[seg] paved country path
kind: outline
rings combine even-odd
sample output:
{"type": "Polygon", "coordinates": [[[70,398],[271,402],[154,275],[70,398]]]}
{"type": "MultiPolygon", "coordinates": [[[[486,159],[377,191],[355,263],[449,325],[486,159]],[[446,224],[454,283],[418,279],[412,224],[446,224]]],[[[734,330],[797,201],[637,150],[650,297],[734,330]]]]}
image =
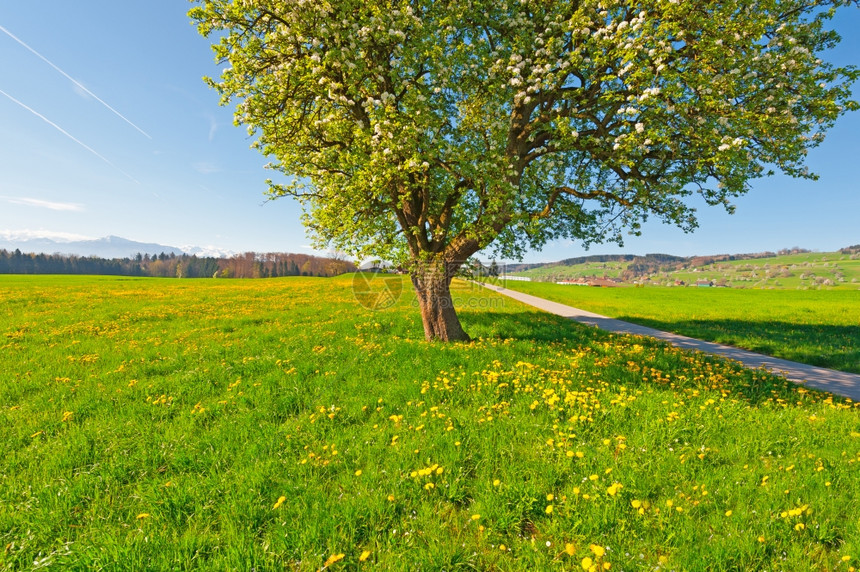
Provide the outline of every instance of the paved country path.
{"type": "Polygon", "coordinates": [[[480,284],[486,288],[542,310],[611,332],[648,336],[662,340],[681,348],[715,354],[738,361],[751,368],[764,368],[773,373],[783,376],[790,381],[860,401],[860,375],[813,366],[772,357],[733,347],[687,337],[611,318],[520,292],[493,285],[480,284]]]}

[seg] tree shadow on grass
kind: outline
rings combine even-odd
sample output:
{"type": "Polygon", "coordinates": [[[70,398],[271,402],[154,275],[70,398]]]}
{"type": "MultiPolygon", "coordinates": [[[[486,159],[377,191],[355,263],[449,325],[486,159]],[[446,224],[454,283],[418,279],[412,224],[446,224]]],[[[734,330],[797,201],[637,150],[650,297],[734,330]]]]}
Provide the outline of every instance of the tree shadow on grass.
{"type": "MultiPolygon", "coordinates": [[[[702,390],[714,389],[706,377],[689,375],[690,362],[682,357],[689,354],[688,350],[676,349],[666,342],[653,338],[637,336],[625,341],[626,334],[616,334],[578,323],[570,319],[542,312],[524,311],[489,311],[465,310],[459,312],[465,329],[474,338],[514,339],[542,343],[559,343],[576,347],[592,346],[606,342],[621,345],[618,352],[625,352],[635,344],[646,349],[641,353],[631,352],[629,359],[639,362],[642,367],[652,367],[664,371],[672,381],[671,385],[661,384],[666,389],[676,389],[688,384],[702,390]],[[679,375],[686,377],[687,381],[677,383],[679,375]]],[[[724,389],[754,405],[768,401],[779,400],[790,405],[829,398],[830,394],[799,386],[780,376],[770,375],[761,370],[754,370],[712,354],[697,353],[699,364],[728,364],[730,375],[724,375],[724,389]]],[[[617,363],[604,369],[605,379],[627,386],[654,386],[654,382],[630,371],[625,358],[624,363],[617,363]]],[[[653,322],[646,325],[665,330],[670,325],[653,322]]],[[[845,353],[858,352],[855,348],[845,347],[845,353]]],[[[842,397],[833,397],[837,401],[843,401],[842,397]]],[[[604,348],[597,351],[612,353],[604,348]]],[[[836,328],[844,331],[852,328],[836,328]]]]}
{"type": "Polygon", "coordinates": [[[621,317],[617,319],[695,338],[741,348],[775,357],[821,367],[860,374],[860,326],[849,326],[810,324],[799,324],[781,321],[705,320],[662,321],[642,318],[621,317]]]}
{"type": "Polygon", "coordinates": [[[474,338],[491,338],[528,340],[546,342],[576,341],[582,343],[590,343],[596,340],[610,339],[611,334],[602,330],[577,323],[566,318],[543,312],[529,311],[483,311],[463,310],[458,312],[465,330],[474,338]]]}

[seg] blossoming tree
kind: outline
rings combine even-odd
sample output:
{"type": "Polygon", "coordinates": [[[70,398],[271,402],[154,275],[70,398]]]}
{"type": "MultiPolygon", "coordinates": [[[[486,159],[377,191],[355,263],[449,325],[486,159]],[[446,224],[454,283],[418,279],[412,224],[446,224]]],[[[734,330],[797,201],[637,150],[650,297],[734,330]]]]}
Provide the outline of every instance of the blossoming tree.
{"type": "Polygon", "coordinates": [[[207,80],[222,95],[222,104],[236,102],[236,122],[247,126],[261,152],[274,158],[271,168],[293,176],[289,185],[269,183],[271,197],[294,196],[305,206],[304,222],[317,242],[359,256],[392,259],[409,269],[419,303],[427,340],[468,340],[453,307],[449,287],[454,273],[466,259],[488,246],[509,257],[557,238],[621,242],[624,231],[636,234],[649,215],[689,231],[697,227],[692,199],[732,209],[730,199],[748,191],[751,180],[777,171],[812,178],[802,161],[843,111],[856,108],[849,89],[858,71],[825,63],[819,56],[840,39],[825,26],[839,5],[857,4],[857,0],[632,0],[196,0],[190,15],[204,36],[216,38],[215,57],[226,65],[219,78],[207,80]]]}

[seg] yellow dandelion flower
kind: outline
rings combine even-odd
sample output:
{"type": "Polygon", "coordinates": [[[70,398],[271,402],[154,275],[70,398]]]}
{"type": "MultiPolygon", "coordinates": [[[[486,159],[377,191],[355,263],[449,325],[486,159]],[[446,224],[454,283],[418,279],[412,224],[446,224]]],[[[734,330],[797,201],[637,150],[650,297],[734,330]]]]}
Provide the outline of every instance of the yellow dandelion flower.
{"type": "Polygon", "coordinates": [[[392,494],[388,495],[387,500],[390,502],[394,502],[395,498],[394,495],[390,495],[392,494]]]}
{"type": "Polygon", "coordinates": [[[367,560],[371,554],[371,552],[366,550],[361,553],[361,554],[358,559],[361,563],[367,560]]]}
{"type": "Polygon", "coordinates": [[[586,571],[590,570],[593,565],[593,561],[591,557],[586,557],[582,559],[581,563],[581,567],[586,571]]]}
{"type": "Polygon", "coordinates": [[[569,555],[572,556],[575,554],[576,550],[575,545],[571,543],[567,543],[565,546],[564,552],[569,555]]]}
{"type": "Polygon", "coordinates": [[[797,523],[794,528],[796,531],[800,531],[806,528],[805,524],[803,523],[797,523]]]}
{"type": "Polygon", "coordinates": [[[137,519],[145,519],[150,517],[150,514],[148,513],[141,513],[136,516],[137,519]]]}
{"type": "Polygon", "coordinates": [[[360,470],[356,470],[354,474],[356,476],[361,476],[362,472],[362,470],[358,469],[360,470]]]}
{"type": "Polygon", "coordinates": [[[549,501],[553,501],[554,499],[554,495],[550,493],[546,495],[546,500],[549,501]]]}
{"type": "Polygon", "coordinates": [[[500,551],[506,551],[507,549],[507,547],[503,544],[502,543],[499,547],[500,551]]]}
{"type": "Polygon", "coordinates": [[[492,484],[493,484],[494,487],[496,487],[500,486],[501,483],[499,479],[495,479],[492,484]]]}
{"type": "Polygon", "coordinates": [[[600,477],[596,474],[593,474],[588,477],[588,479],[593,481],[598,479],[600,477]]]}
{"type": "Polygon", "coordinates": [[[593,554],[599,558],[600,557],[604,556],[605,552],[605,551],[604,547],[595,544],[591,544],[589,547],[593,554]]]}
{"type": "Polygon", "coordinates": [[[603,565],[603,569],[606,570],[610,570],[611,568],[611,563],[609,562],[604,562],[603,565]]]}
{"type": "Polygon", "coordinates": [[[642,506],[642,502],[639,500],[635,500],[631,501],[632,508],[639,508],[642,506]]]}
{"type": "Polygon", "coordinates": [[[324,566],[325,567],[331,566],[333,564],[343,559],[345,555],[342,553],[338,554],[334,554],[332,555],[325,561],[324,566]]]}
{"type": "Polygon", "coordinates": [[[763,536],[759,536],[757,540],[759,541],[757,542],[763,543],[765,542],[765,538],[763,536]]]}
{"type": "Polygon", "coordinates": [[[553,510],[553,505],[548,505],[545,510],[545,512],[547,515],[552,514],[553,510]]]}
{"type": "Polygon", "coordinates": [[[481,518],[480,514],[474,514],[471,516],[471,520],[478,520],[481,518]]]}
{"type": "Polygon", "coordinates": [[[273,507],[273,510],[277,509],[285,502],[286,498],[285,496],[280,496],[277,501],[273,507]]]}
{"type": "Polygon", "coordinates": [[[727,517],[730,517],[733,513],[733,511],[731,510],[729,510],[725,512],[725,516],[727,517]]]}

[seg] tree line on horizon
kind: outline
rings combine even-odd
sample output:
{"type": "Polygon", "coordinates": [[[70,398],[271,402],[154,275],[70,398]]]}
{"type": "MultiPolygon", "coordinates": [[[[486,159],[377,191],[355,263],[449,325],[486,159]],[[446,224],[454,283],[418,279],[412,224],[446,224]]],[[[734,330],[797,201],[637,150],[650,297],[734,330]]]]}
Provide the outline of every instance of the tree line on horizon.
{"type": "Polygon", "coordinates": [[[349,261],[303,254],[285,253],[271,253],[259,254],[251,252],[220,258],[170,253],[152,255],[140,253],[133,257],[107,259],[94,256],[79,256],[75,255],[23,253],[18,249],[12,252],[0,248],[0,274],[50,274],[193,278],[262,278],[292,276],[305,276],[328,277],[354,271],[357,267],[349,261]]]}

